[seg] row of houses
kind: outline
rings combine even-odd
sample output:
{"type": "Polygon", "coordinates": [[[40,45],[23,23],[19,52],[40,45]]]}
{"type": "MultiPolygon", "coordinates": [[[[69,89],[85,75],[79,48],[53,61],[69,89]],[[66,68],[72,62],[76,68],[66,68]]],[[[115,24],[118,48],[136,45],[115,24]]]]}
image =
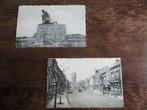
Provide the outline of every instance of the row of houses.
{"type": "Polygon", "coordinates": [[[103,68],[96,70],[96,72],[94,76],[93,77],[93,85],[95,90],[99,90],[104,93],[104,88],[107,87],[111,94],[112,95],[118,96],[123,94],[122,87],[123,89],[122,82],[122,72],[121,61],[119,60],[115,60],[117,61],[110,66],[109,67],[107,66],[103,68]]]}
{"type": "Polygon", "coordinates": [[[52,58],[48,60],[47,76],[47,102],[51,101],[55,95],[59,95],[57,94],[62,95],[65,91],[65,90],[69,88],[70,85],[68,79],[67,81],[65,74],[64,76],[63,72],[59,67],[57,63],[56,59],[52,58]]]}
{"type": "Polygon", "coordinates": [[[78,87],[81,91],[82,88],[82,91],[87,90],[97,90],[99,92],[104,93],[102,94],[108,93],[114,96],[119,96],[123,94],[122,87],[122,71],[121,62],[120,60],[116,60],[111,66],[106,66],[100,69],[96,69],[95,72],[95,74],[91,77],[84,80],[79,81],[78,83],[78,87]]]}

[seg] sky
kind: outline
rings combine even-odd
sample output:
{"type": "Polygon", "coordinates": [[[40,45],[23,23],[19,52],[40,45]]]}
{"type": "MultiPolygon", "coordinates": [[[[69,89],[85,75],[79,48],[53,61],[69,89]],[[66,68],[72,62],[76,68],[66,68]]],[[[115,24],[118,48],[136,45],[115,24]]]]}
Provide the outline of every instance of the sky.
{"type": "Polygon", "coordinates": [[[85,21],[86,14],[86,10],[84,5],[49,5],[41,6],[43,5],[33,6],[29,5],[31,6],[19,6],[19,9],[17,23],[17,32],[16,37],[26,36],[28,37],[32,37],[37,30],[37,25],[42,23],[42,9],[46,10],[50,15],[52,19],[52,21],[57,21],[59,25],[60,24],[66,24],[67,32],[67,34],[81,34],[86,35],[86,19],[85,21]]]}
{"type": "Polygon", "coordinates": [[[84,79],[89,78],[91,77],[95,74],[95,70],[102,68],[106,66],[111,66],[116,60],[117,59],[121,60],[119,59],[121,58],[58,58],[56,59],[58,64],[60,68],[64,73],[69,81],[71,81],[71,74],[75,72],[77,73],[77,81],[82,80],[86,80],[84,79]]]}

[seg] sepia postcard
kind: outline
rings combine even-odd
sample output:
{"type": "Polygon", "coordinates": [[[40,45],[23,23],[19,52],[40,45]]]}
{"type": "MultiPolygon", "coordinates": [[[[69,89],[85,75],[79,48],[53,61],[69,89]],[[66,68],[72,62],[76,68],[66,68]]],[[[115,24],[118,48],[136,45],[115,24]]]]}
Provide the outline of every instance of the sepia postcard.
{"type": "Polygon", "coordinates": [[[48,59],[47,72],[47,86],[46,103],[46,107],[49,108],[115,108],[122,107],[124,106],[123,95],[122,71],[121,60],[120,58],[119,58],[50,58],[48,59]]]}
{"type": "Polygon", "coordinates": [[[16,42],[16,47],[19,48],[38,47],[86,47],[86,17],[86,10],[84,5],[44,5],[38,5],[36,6],[19,6],[18,18],[17,23],[16,42]]]}

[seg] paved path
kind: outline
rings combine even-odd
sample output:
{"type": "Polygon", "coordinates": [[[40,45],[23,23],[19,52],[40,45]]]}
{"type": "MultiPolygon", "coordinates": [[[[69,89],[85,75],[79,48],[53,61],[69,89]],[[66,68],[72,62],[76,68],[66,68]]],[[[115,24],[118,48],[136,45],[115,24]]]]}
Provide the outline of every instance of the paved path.
{"type": "MultiPolygon", "coordinates": [[[[100,95],[89,92],[83,92],[79,93],[78,92],[70,94],[69,94],[67,99],[66,95],[62,95],[62,100],[63,104],[59,104],[60,96],[57,96],[57,108],[105,108],[110,107],[108,108],[113,107],[122,107],[123,105],[123,100],[119,98],[115,97],[112,97],[100,95]]],[[[53,108],[54,102],[54,100],[52,100],[50,104],[47,105],[47,108],[53,108]]]]}
{"type": "MultiPolygon", "coordinates": [[[[62,104],[59,104],[60,100],[60,95],[58,95],[56,101],[57,101],[56,106],[56,108],[69,108],[70,107],[69,102],[66,96],[67,95],[61,95],[61,100],[62,104]]],[[[54,97],[51,102],[47,105],[47,108],[54,108],[54,97]]]]}
{"type": "Polygon", "coordinates": [[[74,108],[76,107],[85,108],[85,107],[88,108],[92,108],[90,107],[95,108],[101,108],[106,107],[104,108],[109,107],[122,107],[123,105],[123,100],[122,100],[118,98],[106,96],[99,95],[85,92],[84,93],[72,94],[70,96],[70,106],[74,108]]]}

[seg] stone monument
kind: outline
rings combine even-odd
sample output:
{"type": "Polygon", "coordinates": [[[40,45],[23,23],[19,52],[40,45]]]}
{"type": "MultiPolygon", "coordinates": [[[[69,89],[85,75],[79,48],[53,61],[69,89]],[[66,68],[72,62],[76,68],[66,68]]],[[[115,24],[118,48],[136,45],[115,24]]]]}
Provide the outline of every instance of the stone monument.
{"type": "Polygon", "coordinates": [[[52,22],[50,15],[47,11],[43,10],[42,11],[42,24],[39,24],[37,28],[37,32],[35,33],[36,43],[41,43],[45,45],[51,45],[64,41],[66,33],[66,25],[64,24],[59,24],[56,22],[52,22]]]}

